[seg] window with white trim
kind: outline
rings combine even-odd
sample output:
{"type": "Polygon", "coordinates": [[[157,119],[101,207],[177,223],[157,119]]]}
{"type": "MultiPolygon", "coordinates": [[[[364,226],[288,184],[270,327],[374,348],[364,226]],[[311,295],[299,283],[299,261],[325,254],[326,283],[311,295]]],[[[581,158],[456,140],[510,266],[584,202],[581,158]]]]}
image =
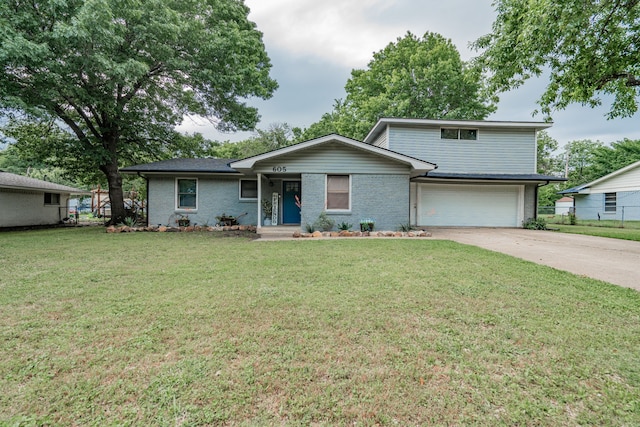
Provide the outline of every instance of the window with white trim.
{"type": "Polygon", "coordinates": [[[44,204],[47,205],[59,205],[60,203],[60,194],[58,193],[49,193],[45,192],[44,195],[44,204]]]}
{"type": "Polygon", "coordinates": [[[617,209],[617,193],[605,193],[604,204],[604,209],[605,213],[615,213],[617,209]]]}
{"type": "Polygon", "coordinates": [[[257,200],[258,189],[257,186],[257,180],[249,180],[241,179],[239,182],[239,200],[257,200]]]}
{"type": "Polygon", "coordinates": [[[326,210],[350,210],[350,192],[351,184],[350,175],[327,175],[326,180],[326,210]]]}
{"type": "Polygon", "coordinates": [[[477,140],[478,133],[478,129],[458,128],[441,128],[441,139],[471,140],[477,140]]]}
{"type": "Polygon", "coordinates": [[[193,178],[177,178],[176,181],[176,209],[197,209],[197,179],[193,178]]]}

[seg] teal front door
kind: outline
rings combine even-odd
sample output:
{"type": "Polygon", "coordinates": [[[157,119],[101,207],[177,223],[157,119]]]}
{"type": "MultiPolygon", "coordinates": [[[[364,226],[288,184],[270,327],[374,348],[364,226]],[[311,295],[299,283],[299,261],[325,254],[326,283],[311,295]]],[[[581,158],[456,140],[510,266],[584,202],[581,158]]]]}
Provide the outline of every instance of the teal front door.
{"type": "Polygon", "coordinates": [[[296,203],[296,196],[301,199],[301,181],[283,181],[283,195],[282,218],[282,224],[301,224],[301,213],[299,208],[296,203]]]}

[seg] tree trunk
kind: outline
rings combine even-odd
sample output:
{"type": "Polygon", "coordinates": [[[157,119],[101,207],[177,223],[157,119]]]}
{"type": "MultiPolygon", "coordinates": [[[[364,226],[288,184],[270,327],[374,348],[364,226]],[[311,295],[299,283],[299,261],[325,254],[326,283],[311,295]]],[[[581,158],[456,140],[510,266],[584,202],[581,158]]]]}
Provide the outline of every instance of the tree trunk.
{"type": "Polygon", "coordinates": [[[123,222],[126,216],[126,212],[124,204],[124,198],[122,186],[122,178],[118,170],[117,162],[116,164],[105,165],[102,169],[106,176],[108,182],[111,211],[111,218],[108,224],[115,225],[123,222]]]}

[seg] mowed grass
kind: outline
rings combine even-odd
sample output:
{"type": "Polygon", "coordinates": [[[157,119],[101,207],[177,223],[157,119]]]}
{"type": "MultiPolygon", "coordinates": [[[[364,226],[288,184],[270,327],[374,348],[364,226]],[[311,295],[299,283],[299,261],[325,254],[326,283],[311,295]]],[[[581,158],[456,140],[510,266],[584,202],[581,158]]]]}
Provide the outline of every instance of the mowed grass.
{"type": "Polygon", "coordinates": [[[640,241],[640,228],[620,228],[603,226],[581,225],[569,225],[553,224],[549,227],[565,233],[589,235],[593,236],[614,238],[626,240],[640,241]]]}
{"type": "Polygon", "coordinates": [[[336,239],[265,242],[219,237],[212,233],[164,233],[108,234],[99,228],[0,233],[0,425],[416,425],[420,424],[541,425],[640,425],[640,293],[469,246],[426,239],[336,239]]]}

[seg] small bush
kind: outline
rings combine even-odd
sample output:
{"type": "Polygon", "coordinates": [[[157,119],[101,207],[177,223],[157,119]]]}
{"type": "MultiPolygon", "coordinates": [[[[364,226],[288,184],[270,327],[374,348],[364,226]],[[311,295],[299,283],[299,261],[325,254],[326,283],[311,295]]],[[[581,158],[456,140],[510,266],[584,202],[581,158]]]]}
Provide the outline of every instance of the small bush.
{"type": "Polygon", "coordinates": [[[545,219],[544,218],[540,218],[534,219],[535,218],[530,218],[523,222],[523,226],[525,229],[540,230],[547,230],[547,224],[545,219]]]}
{"type": "Polygon", "coordinates": [[[305,229],[307,233],[313,233],[315,230],[315,224],[305,223],[305,229]]]}
{"type": "Polygon", "coordinates": [[[348,231],[349,230],[352,228],[353,224],[352,224],[345,222],[340,222],[342,223],[338,224],[337,228],[340,230],[348,231]]]}
{"type": "Polygon", "coordinates": [[[412,227],[410,224],[411,223],[404,223],[399,225],[398,230],[402,232],[407,232],[411,231],[412,227]]]}
{"type": "Polygon", "coordinates": [[[315,228],[320,230],[323,231],[331,231],[335,225],[335,221],[333,219],[329,218],[325,211],[321,212],[317,220],[313,224],[315,228]]]}
{"type": "Polygon", "coordinates": [[[570,225],[576,225],[577,223],[577,218],[575,213],[573,212],[569,212],[569,221],[570,225]]]}

